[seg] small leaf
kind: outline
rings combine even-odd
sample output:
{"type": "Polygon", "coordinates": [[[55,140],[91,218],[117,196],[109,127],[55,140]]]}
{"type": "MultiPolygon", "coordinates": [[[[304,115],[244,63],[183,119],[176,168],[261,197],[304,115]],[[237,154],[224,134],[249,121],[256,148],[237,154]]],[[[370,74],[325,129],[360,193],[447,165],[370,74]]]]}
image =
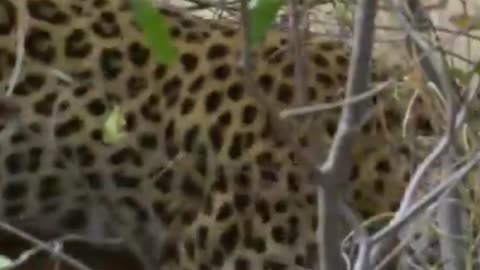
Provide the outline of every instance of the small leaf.
{"type": "Polygon", "coordinates": [[[104,143],[109,144],[116,144],[127,135],[124,129],[126,122],[122,114],[119,106],[114,106],[113,110],[112,110],[104,124],[103,129],[102,139],[104,143]]]}
{"type": "Polygon", "coordinates": [[[471,81],[475,74],[480,76],[480,61],[476,62],[471,70],[467,71],[462,70],[458,68],[452,67],[449,70],[450,75],[451,75],[462,83],[462,85],[468,85],[471,81]]]}
{"type": "Polygon", "coordinates": [[[7,269],[9,269],[13,267],[14,262],[9,258],[3,255],[0,255],[0,270],[7,269]]]}
{"type": "Polygon", "coordinates": [[[480,28],[480,14],[476,14],[471,16],[464,14],[460,14],[458,15],[453,15],[449,17],[449,21],[455,26],[460,29],[467,30],[467,29],[474,30],[479,30],[480,28]]]}
{"type": "Polygon", "coordinates": [[[279,10],[285,2],[284,0],[251,0],[249,4],[250,18],[250,40],[252,43],[251,45],[254,47],[258,46],[261,42],[264,36],[271,26],[275,20],[277,14],[279,10]]]}
{"type": "Polygon", "coordinates": [[[466,72],[461,69],[455,67],[451,67],[449,70],[450,75],[454,77],[456,79],[463,85],[468,85],[472,77],[472,75],[470,72],[466,72]]]}
{"type": "Polygon", "coordinates": [[[354,19],[353,9],[343,4],[339,3],[336,7],[335,11],[336,13],[337,18],[338,18],[343,22],[346,24],[351,25],[354,19]]]}
{"type": "Polygon", "coordinates": [[[129,0],[131,6],[136,20],[139,25],[143,30],[147,43],[152,49],[159,61],[169,65],[176,59],[176,50],[170,38],[170,37],[167,25],[163,18],[156,10],[150,0],[129,0]]]}
{"type": "Polygon", "coordinates": [[[480,75],[480,61],[479,61],[477,62],[476,62],[473,68],[472,72],[478,75],[480,75]]]}

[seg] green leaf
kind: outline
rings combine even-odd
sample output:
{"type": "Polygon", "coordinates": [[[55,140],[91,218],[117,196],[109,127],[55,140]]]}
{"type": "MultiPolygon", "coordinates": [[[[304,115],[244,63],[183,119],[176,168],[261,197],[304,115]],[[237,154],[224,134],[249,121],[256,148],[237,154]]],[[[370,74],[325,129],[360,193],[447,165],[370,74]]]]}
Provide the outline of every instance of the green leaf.
{"type": "Polygon", "coordinates": [[[0,270],[7,269],[9,269],[13,267],[14,262],[9,258],[3,255],[0,255],[0,270]]]}
{"type": "Polygon", "coordinates": [[[469,84],[474,76],[475,75],[480,75],[480,61],[475,63],[472,69],[468,71],[464,71],[464,70],[458,68],[452,67],[449,69],[450,75],[451,75],[458,80],[465,86],[469,84]]]}
{"type": "Polygon", "coordinates": [[[159,61],[167,65],[172,63],[176,58],[176,50],[170,38],[167,25],[162,16],[158,13],[150,0],[128,0],[131,6],[136,20],[139,25],[143,30],[147,43],[154,52],[159,61]]]}
{"type": "Polygon", "coordinates": [[[250,15],[250,40],[252,43],[251,45],[254,47],[258,46],[261,42],[264,36],[271,26],[275,20],[277,14],[279,10],[285,2],[284,0],[250,0],[249,7],[250,15]]]}
{"type": "Polygon", "coordinates": [[[115,144],[119,142],[127,135],[124,129],[126,122],[122,114],[119,106],[114,106],[112,111],[109,114],[104,124],[102,132],[102,139],[104,143],[109,144],[115,144]]]}
{"type": "Polygon", "coordinates": [[[473,68],[472,72],[478,75],[480,75],[480,61],[479,61],[477,62],[476,62],[473,68]]]}
{"type": "Polygon", "coordinates": [[[449,18],[450,23],[451,23],[455,26],[460,29],[467,30],[479,30],[480,28],[480,14],[467,15],[465,14],[458,14],[456,15],[451,15],[449,18]]]}
{"type": "Polygon", "coordinates": [[[470,81],[472,77],[470,73],[469,75],[469,72],[465,72],[464,70],[454,67],[451,67],[449,71],[450,75],[452,76],[462,83],[462,85],[467,85],[470,81]]]}

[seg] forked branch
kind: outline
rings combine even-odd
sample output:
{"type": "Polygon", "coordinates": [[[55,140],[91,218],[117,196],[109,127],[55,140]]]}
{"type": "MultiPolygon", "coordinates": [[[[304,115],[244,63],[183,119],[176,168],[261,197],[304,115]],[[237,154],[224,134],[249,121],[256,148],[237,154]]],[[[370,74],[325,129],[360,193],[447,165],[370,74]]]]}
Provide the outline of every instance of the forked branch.
{"type": "MultiPolygon", "coordinates": [[[[322,226],[319,231],[321,242],[324,246],[320,251],[321,270],[344,269],[345,265],[341,256],[340,245],[342,236],[340,231],[341,225],[340,206],[342,190],[341,186],[348,181],[352,164],[351,150],[357,133],[370,106],[369,100],[363,100],[358,102],[344,104],[336,133],[327,159],[321,168],[325,183],[324,192],[319,189],[319,197],[324,201],[319,203],[319,216],[322,221],[322,226]]],[[[348,73],[348,79],[346,89],[346,100],[362,95],[368,90],[371,66],[371,60],[374,35],[374,24],[377,8],[377,0],[360,0],[357,5],[353,41],[353,51],[348,73]]],[[[362,241],[361,253],[368,252],[368,241],[362,241]]],[[[356,269],[365,269],[369,265],[367,261],[356,269]]]]}

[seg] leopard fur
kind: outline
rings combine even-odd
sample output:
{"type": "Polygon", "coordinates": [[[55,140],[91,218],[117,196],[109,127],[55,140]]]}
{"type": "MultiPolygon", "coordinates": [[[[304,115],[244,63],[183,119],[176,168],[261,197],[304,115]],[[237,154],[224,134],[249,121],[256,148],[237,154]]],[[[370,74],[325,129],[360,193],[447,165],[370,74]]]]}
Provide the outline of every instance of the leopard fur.
{"type": "MultiPolygon", "coordinates": [[[[2,116],[0,148],[1,174],[0,220],[20,226],[33,226],[61,232],[112,231],[133,243],[131,247],[139,256],[153,250],[155,258],[144,258],[169,269],[289,269],[310,268],[316,263],[317,189],[311,178],[311,169],[299,162],[292,145],[276,136],[267,109],[245,89],[242,68],[238,65],[242,47],[242,32],[237,27],[197,18],[172,9],[158,8],[165,19],[179,59],[170,66],[158,62],[145,40],[126,0],[0,0],[0,82],[5,88],[12,87],[12,95],[5,98],[15,108],[14,117],[2,116]],[[104,124],[114,106],[119,107],[125,120],[125,137],[115,144],[107,144],[101,139],[104,124]],[[15,86],[9,84],[19,61],[21,66],[15,86]],[[24,48],[23,58],[18,57],[19,46],[24,48]]],[[[386,99],[363,128],[353,152],[354,165],[345,196],[354,209],[367,216],[396,209],[410,172],[412,152],[396,133],[404,108],[393,98],[386,99]],[[381,115],[388,120],[384,127],[381,115]]],[[[304,48],[306,56],[305,93],[294,90],[294,59],[289,49],[288,34],[273,29],[254,53],[253,79],[260,91],[280,110],[291,106],[340,100],[345,82],[350,48],[334,40],[306,41],[304,48]]],[[[291,135],[306,149],[315,150],[319,158],[324,157],[333,137],[340,112],[336,108],[291,122],[296,126],[291,135]]],[[[432,131],[434,125],[422,116],[422,108],[416,110],[412,122],[418,130],[432,131]]]]}

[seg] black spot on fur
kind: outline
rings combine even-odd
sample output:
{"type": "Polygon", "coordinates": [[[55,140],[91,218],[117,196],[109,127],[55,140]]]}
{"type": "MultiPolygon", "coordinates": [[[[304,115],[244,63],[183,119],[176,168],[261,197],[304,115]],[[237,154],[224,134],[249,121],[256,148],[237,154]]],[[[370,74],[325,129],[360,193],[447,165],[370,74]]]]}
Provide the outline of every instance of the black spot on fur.
{"type": "Polygon", "coordinates": [[[76,132],[78,132],[83,128],[84,124],[82,120],[77,116],[73,116],[73,117],[66,121],[62,123],[56,124],[54,132],[56,137],[66,137],[71,135],[76,132]]]}
{"type": "Polygon", "coordinates": [[[172,78],[166,81],[161,92],[165,95],[167,108],[171,108],[172,107],[177,103],[180,93],[180,89],[182,85],[182,80],[177,76],[173,76],[172,78]]]}
{"type": "Polygon", "coordinates": [[[19,199],[26,196],[28,191],[25,181],[17,181],[13,182],[13,181],[9,183],[8,183],[4,189],[3,192],[3,199],[7,201],[11,201],[19,199]]]}
{"type": "Polygon", "coordinates": [[[223,44],[218,43],[211,45],[207,52],[207,59],[209,60],[213,60],[225,57],[229,52],[229,50],[227,46],[223,44]]]}
{"type": "Polygon", "coordinates": [[[385,173],[389,173],[391,171],[391,167],[390,163],[388,159],[381,159],[376,163],[375,168],[378,172],[385,173]]]}
{"type": "Polygon", "coordinates": [[[73,209],[69,211],[62,217],[61,222],[61,224],[66,228],[70,230],[76,230],[84,228],[87,224],[87,218],[86,214],[83,210],[77,209],[73,209]]]}
{"type": "Polygon", "coordinates": [[[271,233],[273,240],[277,242],[278,243],[283,243],[286,239],[285,235],[285,231],[283,227],[279,226],[275,226],[271,229],[271,233]]]}
{"type": "Polygon", "coordinates": [[[189,53],[185,53],[180,56],[180,62],[181,62],[183,66],[185,71],[189,73],[194,71],[196,68],[198,64],[198,57],[193,54],[189,53]]]}
{"type": "Polygon", "coordinates": [[[262,222],[266,223],[269,222],[271,218],[270,209],[268,204],[265,200],[261,199],[256,202],[255,207],[256,213],[261,217],[262,221],[262,222]]]}
{"type": "Polygon", "coordinates": [[[53,24],[63,24],[69,22],[69,16],[59,9],[55,3],[49,0],[42,1],[27,1],[27,7],[30,17],[53,24]]]}
{"type": "Polygon", "coordinates": [[[239,100],[243,97],[244,93],[244,89],[241,83],[237,82],[235,83],[234,83],[228,87],[227,92],[228,97],[234,101],[238,101],[239,100]]]}
{"type": "Polygon", "coordinates": [[[94,98],[87,103],[87,108],[90,114],[94,116],[98,116],[103,115],[106,111],[106,106],[104,102],[100,99],[98,98],[94,98]]]}
{"type": "Polygon", "coordinates": [[[44,95],[42,99],[38,101],[34,104],[34,108],[35,112],[42,115],[49,116],[51,115],[53,111],[53,107],[55,103],[56,99],[58,95],[56,92],[52,92],[44,95]]]}
{"type": "Polygon", "coordinates": [[[216,91],[211,91],[207,96],[205,100],[205,104],[206,112],[208,113],[212,113],[216,111],[219,107],[222,101],[223,96],[222,95],[220,92],[216,91]]]}
{"type": "Polygon", "coordinates": [[[167,194],[171,189],[172,182],[174,178],[174,174],[172,170],[170,169],[166,169],[162,171],[161,171],[158,176],[155,180],[155,187],[163,193],[167,194]]]}
{"type": "Polygon", "coordinates": [[[6,35],[10,34],[12,30],[16,27],[17,21],[17,16],[15,8],[11,2],[12,1],[0,1],[0,13],[2,13],[4,17],[0,20],[0,35],[6,35]]]}
{"type": "Polygon", "coordinates": [[[194,147],[197,138],[200,131],[200,129],[198,125],[194,125],[186,131],[184,138],[184,147],[187,152],[191,152],[193,149],[193,145],[194,147]]]}
{"type": "Polygon", "coordinates": [[[115,79],[120,73],[121,72],[123,63],[122,62],[122,53],[115,49],[107,48],[102,50],[100,54],[100,67],[102,71],[104,78],[110,80],[115,79]]]}
{"type": "Polygon", "coordinates": [[[81,145],[76,147],[76,157],[79,165],[83,167],[87,167],[93,165],[96,159],[96,157],[92,151],[91,152],[90,148],[84,145],[81,145]]]}
{"type": "Polygon", "coordinates": [[[201,75],[200,75],[190,84],[189,89],[188,87],[189,92],[193,94],[198,92],[203,88],[205,80],[205,76],[201,75]]]}
{"type": "Polygon", "coordinates": [[[198,243],[197,244],[200,248],[205,249],[207,245],[208,233],[208,228],[205,226],[202,225],[198,227],[197,232],[197,239],[198,243]]]}
{"type": "Polygon", "coordinates": [[[80,29],[75,29],[68,35],[65,41],[65,56],[73,58],[85,58],[89,55],[92,50],[93,46],[86,38],[87,37],[84,31],[80,29]]]}
{"type": "Polygon", "coordinates": [[[258,111],[256,107],[252,105],[247,105],[243,108],[242,121],[245,125],[249,125],[253,123],[257,117],[258,111]]]}
{"type": "Polygon", "coordinates": [[[141,222],[149,221],[148,220],[149,217],[147,212],[140,202],[139,202],[135,199],[131,197],[124,197],[120,199],[119,199],[118,203],[122,206],[126,207],[129,210],[134,214],[136,219],[141,222]]]}
{"type": "Polygon", "coordinates": [[[290,63],[286,65],[285,65],[282,70],[282,73],[285,78],[289,78],[293,77],[294,73],[294,64],[290,63]]]}
{"type": "Polygon", "coordinates": [[[45,64],[51,64],[54,59],[56,55],[56,50],[51,37],[50,33],[35,27],[31,27],[27,33],[25,44],[25,48],[26,54],[32,58],[37,60],[45,64]]]}
{"type": "Polygon", "coordinates": [[[135,75],[128,78],[127,83],[127,91],[128,95],[131,99],[136,97],[143,92],[148,86],[148,81],[145,77],[139,76],[135,76],[135,75]]]}
{"type": "Polygon", "coordinates": [[[181,187],[184,194],[190,197],[202,197],[203,195],[203,191],[201,187],[196,183],[194,181],[190,176],[187,175],[183,178],[181,187]]]}
{"type": "Polygon", "coordinates": [[[54,175],[48,175],[41,178],[38,193],[38,198],[41,200],[45,200],[60,196],[62,191],[61,183],[60,178],[54,175]]]}
{"type": "Polygon", "coordinates": [[[227,254],[231,253],[233,250],[238,244],[240,235],[239,234],[239,230],[236,224],[232,224],[220,234],[220,244],[225,252],[227,254]]]}
{"type": "Polygon", "coordinates": [[[375,179],[373,183],[374,187],[373,187],[376,194],[382,195],[384,193],[385,189],[385,185],[383,180],[381,179],[375,179]]]}
{"type": "Polygon", "coordinates": [[[216,216],[216,220],[220,222],[223,221],[227,220],[228,218],[232,217],[233,213],[234,213],[233,210],[232,206],[228,203],[224,203],[220,208],[216,216]]]}
{"type": "Polygon", "coordinates": [[[316,76],[316,80],[317,82],[322,84],[326,87],[332,87],[334,85],[334,81],[329,75],[322,73],[317,73],[316,76]]]}
{"type": "Polygon", "coordinates": [[[118,150],[110,155],[109,159],[110,163],[114,165],[118,165],[129,162],[137,166],[141,166],[143,162],[142,163],[142,159],[140,155],[137,151],[130,147],[125,147],[123,148],[118,150]]]}
{"type": "Polygon", "coordinates": [[[89,172],[84,175],[85,179],[87,180],[88,186],[94,190],[100,190],[103,186],[103,179],[101,179],[101,176],[95,172],[89,172]]]}
{"type": "Polygon", "coordinates": [[[234,205],[236,210],[240,212],[244,211],[250,204],[250,198],[248,195],[244,194],[236,194],[234,197],[234,205]]]}
{"type": "Polygon", "coordinates": [[[215,151],[219,152],[221,150],[223,143],[223,136],[221,127],[218,125],[212,125],[209,130],[209,135],[210,141],[215,151]]]}
{"type": "Polygon", "coordinates": [[[131,62],[135,65],[139,67],[142,67],[146,65],[149,59],[150,53],[149,49],[145,47],[141,44],[137,42],[132,42],[128,47],[128,57],[131,62]]]}
{"type": "Polygon", "coordinates": [[[131,176],[128,175],[123,172],[118,171],[113,173],[112,178],[114,183],[117,188],[124,188],[131,189],[136,188],[139,186],[141,179],[131,176]]]}
{"type": "Polygon", "coordinates": [[[223,81],[227,80],[231,73],[231,69],[229,65],[225,64],[223,64],[213,69],[213,77],[218,80],[223,81]]]}
{"type": "Polygon", "coordinates": [[[152,133],[144,133],[139,136],[138,141],[140,146],[145,149],[155,151],[157,146],[157,137],[152,133]]]}
{"type": "Polygon", "coordinates": [[[234,265],[234,269],[237,270],[250,270],[250,263],[247,259],[243,258],[237,258],[235,261],[234,265]]]}
{"type": "Polygon", "coordinates": [[[182,115],[190,114],[189,113],[193,110],[195,105],[194,101],[190,98],[186,97],[183,102],[182,101],[181,110],[182,115]]]}
{"type": "Polygon", "coordinates": [[[328,68],[329,64],[328,60],[321,54],[317,54],[313,55],[313,60],[315,64],[319,67],[326,68],[328,68]]]}
{"type": "Polygon", "coordinates": [[[293,102],[293,87],[287,84],[283,83],[279,86],[277,94],[277,99],[283,103],[287,105],[293,102]]]}
{"type": "Polygon", "coordinates": [[[241,156],[242,152],[242,136],[239,134],[235,134],[231,143],[229,150],[229,154],[230,158],[235,159],[239,158],[241,156]]]}
{"type": "Polygon", "coordinates": [[[93,32],[103,38],[110,38],[119,37],[121,33],[121,30],[116,19],[116,17],[114,13],[106,11],[105,11],[100,14],[100,16],[95,21],[92,25],[93,32]]]}

